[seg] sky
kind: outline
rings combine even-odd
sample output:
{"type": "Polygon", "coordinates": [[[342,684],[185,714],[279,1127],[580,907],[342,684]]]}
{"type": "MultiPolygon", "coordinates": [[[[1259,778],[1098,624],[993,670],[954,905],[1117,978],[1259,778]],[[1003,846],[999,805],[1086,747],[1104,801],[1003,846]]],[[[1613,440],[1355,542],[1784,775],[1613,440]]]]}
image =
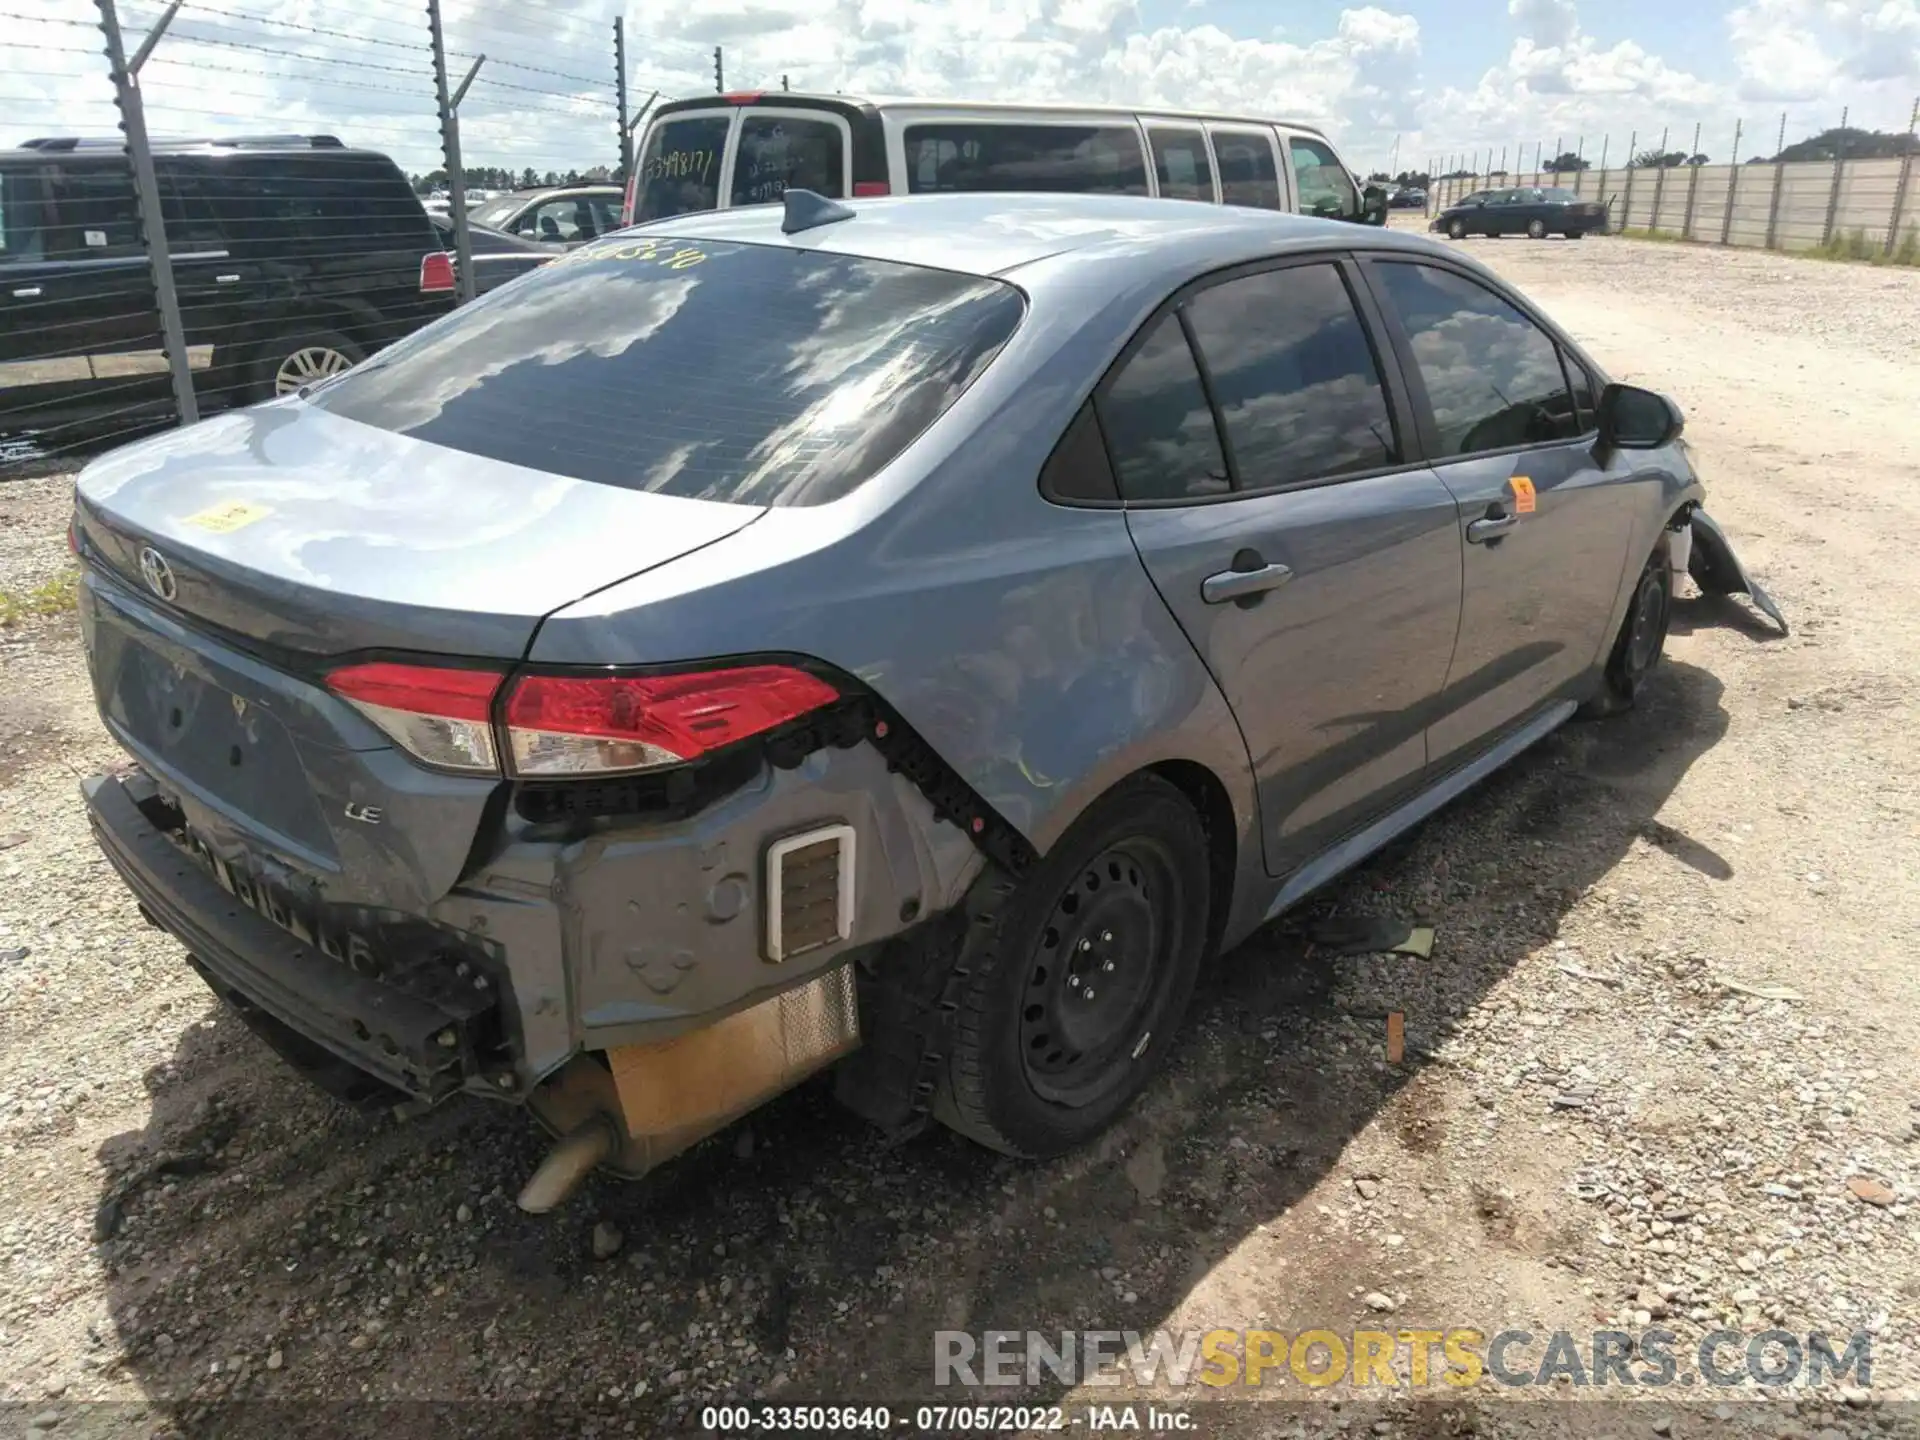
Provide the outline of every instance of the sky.
{"type": "MultiPolygon", "coordinates": [[[[626,7],[627,66],[633,101],[712,92],[712,47],[721,46],[728,88],[778,88],[963,98],[1071,101],[1244,111],[1321,123],[1357,170],[1402,170],[1466,152],[1572,149],[1618,161],[1635,131],[1642,150],[1670,131],[1669,149],[1700,149],[1717,162],[1732,154],[1736,121],[1744,127],[1737,159],[1775,151],[1783,111],[1789,142],[1841,122],[1904,131],[1920,84],[1920,0],[1384,0],[1372,5],[1328,0],[684,0],[626,7]]],[[[425,171],[440,161],[427,29],[421,4],[355,0],[188,0],[141,78],[150,130],[173,135],[322,130],[390,153],[410,170],[425,171]]],[[[477,55],[487,56],[460,112],[466,162],[561,170],[608,163],[617,156],[611,31],[619,0],[442,0],[454,83],[477,55]]],[[[0,145],[34,134],[112,135],[116,119],[91,0],[0,0],[0,145]]],[[[155,0],[119,0],[130,50],[163,7],[155,0]]]]}

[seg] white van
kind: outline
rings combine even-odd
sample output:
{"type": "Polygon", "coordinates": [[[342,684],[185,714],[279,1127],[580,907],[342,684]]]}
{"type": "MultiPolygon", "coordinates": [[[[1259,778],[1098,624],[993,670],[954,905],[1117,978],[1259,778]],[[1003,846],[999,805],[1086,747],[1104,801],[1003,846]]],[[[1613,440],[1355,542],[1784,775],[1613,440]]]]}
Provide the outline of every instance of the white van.
{"type": "Polygon", "coordinates": [[[1386,223],[1385,191],[1362,187],[1322,132],[1302,124],[1223,114],[1096,107],[864,99],[779,92],[738,92],[669,102],[651,116],[627,188],[622,223],[638,223],[693,211],[776,202],[790,185],[833,197],[965,191],[1015,191],[1131,193],[1296,212],[1377,225],[1386,223]]]}

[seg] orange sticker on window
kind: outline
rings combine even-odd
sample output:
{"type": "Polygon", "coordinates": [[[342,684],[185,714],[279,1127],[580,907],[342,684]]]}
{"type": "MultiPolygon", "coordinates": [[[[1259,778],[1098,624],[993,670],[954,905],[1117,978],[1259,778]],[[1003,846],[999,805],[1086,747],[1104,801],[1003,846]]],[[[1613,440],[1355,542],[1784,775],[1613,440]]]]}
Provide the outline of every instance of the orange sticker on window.
{"type": "Polygon", "coordinates": [[[1530,478],[1522,476],[1514,476],[1509,482],[1514,493],[1514,506],[1516,514],[1530,514],[1536,510],[1536,494],[1534,485],[1530,478]]]}

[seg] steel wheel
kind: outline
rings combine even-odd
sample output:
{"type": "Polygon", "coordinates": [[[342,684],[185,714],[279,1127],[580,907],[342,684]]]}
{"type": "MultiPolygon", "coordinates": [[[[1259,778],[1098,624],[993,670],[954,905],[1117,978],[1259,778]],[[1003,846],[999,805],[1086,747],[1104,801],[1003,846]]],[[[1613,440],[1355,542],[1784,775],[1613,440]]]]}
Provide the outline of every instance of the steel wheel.
{"type": "Polygon", "coordinates": [[[1542,240],[1546,238],[1548,232],[1544,221],[1535,219],[1528,223],[1526,234],[1533,240],[1542,240]]]}
{"type": "Polygon", "coordinates": [[[355,362],[339,350],[323,345],[311,345],[295,350],[282,360],[275,373],[274,391],[276,395],[285,395],[351,368],[355,362]]]}
{"type": "Polygon", "coordinates": [[[970,918],[955,969],[966,976],[933,1105],[935,1117],[971,1139],[1007,1154],[1037,1157],[1060,1155],[1096,1136],[1125,1109],[1166,1061],[1208,943],[1212,885],[1209,835],[1192,803],[1164,777],[1142,773],[1122,782],[1087,809],[1040,863],[1015,883],[990,868],[976,881],[967,903],[970,918]]]}
{"type": "Polygon", "coordinates": [[[1450,238],[1456,240],[1463,240],[1466,235],[1466,228],[1464,222],[1459,219],[1454,219],[1449,223],[1447,232],[1450,238]]]}
{"type": "Polygon", "coordinates": [[[1142,1026],[1165,965],[1168,936],[1152,898],[1174,888],[1172,859],[1156,841],[1133,840],[1106,850],[1072,880],[1057,900],[1030,960],[1020,1033],[1024,1071],[1036,1094],[1056,1104],[1083,1105],[1096,1098],[1125,1075],[1125,1066],[1114,1062],[1143,1052],[1153,1037],[1142,1026]]]}
{"type": "Polygon", "coordinates": [[[1673,583],[1671,559],[1664,536],[1641,572],[1607,662],[1600,693],[1583,705],[1581,713],[1589,718],[1614,714],[1631,708],[1662,655],[1669,628],[1673,583]]]}

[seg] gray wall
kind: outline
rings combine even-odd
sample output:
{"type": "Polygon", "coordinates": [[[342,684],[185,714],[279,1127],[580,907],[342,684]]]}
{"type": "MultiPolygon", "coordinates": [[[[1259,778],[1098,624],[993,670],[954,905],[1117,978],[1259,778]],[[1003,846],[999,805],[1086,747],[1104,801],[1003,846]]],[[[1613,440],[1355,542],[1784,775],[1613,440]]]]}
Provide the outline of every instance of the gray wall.
{"type": "Polygon", "coordinates": [[[1628,169],[1617,167],[1556,175],[1551,172],[1511,172],[1505,178],[1437,180],[1430,193],[1435,212],[1476,189],[1533,185],[1556,186],[1611,203],[1611,229],[1662,230],[1688,239],[1791,250],[1815,249],[1831,235],[1847,236],[1859,229],[1876,249],[1899,243],[1910,231],[1920,233],[1920,170],[1911,157],[1849,161],[1839,164],[1837,206],[1828,232],[1829,207],[1835,200],[1836,163],[1830,161],[1628,169]]]}

